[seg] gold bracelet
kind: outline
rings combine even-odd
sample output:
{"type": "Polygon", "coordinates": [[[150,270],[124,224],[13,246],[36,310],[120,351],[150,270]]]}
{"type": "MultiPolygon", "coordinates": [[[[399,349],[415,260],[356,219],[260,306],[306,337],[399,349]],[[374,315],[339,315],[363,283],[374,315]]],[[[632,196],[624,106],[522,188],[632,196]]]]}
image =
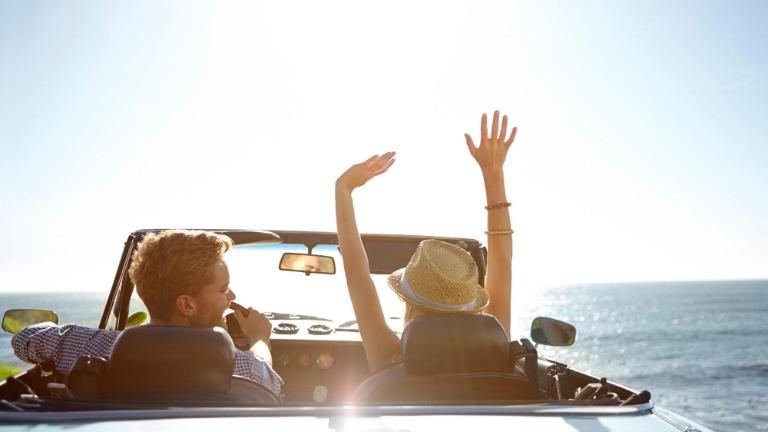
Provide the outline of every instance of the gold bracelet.
{"type": "Polygon", "coordinates": [[[511,206],[511,202],[501,202],[503,203],[490,204],[486,206],[485,207],[486,210],[491,210],[503,208],[507,208],[511,206]]]}
{"type": "Polygon", "coordinates": [[[510,235],[514,233],[514,230],[510,229],[508,230],[491,230],[485,231],[486,236],[487,235],[510,235]]]}

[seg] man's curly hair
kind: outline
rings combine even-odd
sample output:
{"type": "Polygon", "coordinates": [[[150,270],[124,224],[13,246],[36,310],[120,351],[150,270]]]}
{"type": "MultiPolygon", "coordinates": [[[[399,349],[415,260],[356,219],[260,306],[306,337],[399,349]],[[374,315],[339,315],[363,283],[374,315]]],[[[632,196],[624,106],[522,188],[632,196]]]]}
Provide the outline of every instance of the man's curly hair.
{"type": "Polygon", "coordinates": [[[151,316],[157,319],[166,320],[170,319],[177,297],[182,294],[195,295],[211,280],[214,267],[232,246],[232,240],[227,236],[205,231],[171,230],[158,233],[146,234],[133,255],[129,273],[140,297],[146,306],[151,316]]]}

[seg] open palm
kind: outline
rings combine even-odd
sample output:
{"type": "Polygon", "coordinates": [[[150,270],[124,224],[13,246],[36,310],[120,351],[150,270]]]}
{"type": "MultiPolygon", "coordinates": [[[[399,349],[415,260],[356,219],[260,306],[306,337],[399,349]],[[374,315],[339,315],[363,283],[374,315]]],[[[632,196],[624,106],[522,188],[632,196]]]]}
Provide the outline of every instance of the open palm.
{"type": "Polygon", "coordinates": [[[387,171],[395,161],[394,156],[396,152],[388,152],[382,155],[375,155],[363,162],[353,165],[341,175],[337,181],[338,184],[343,186],[350,191],[367,183],[370,179],[387,171]]]}
{"type": "Polygon", "coordinates": [[[491,134],[488,133],[487,116],[484,112],[481,119],[481,129],[480,144],[476,147],[470,135],[465,133],[468,148],[471,154],[484,172],[491,172],[500,170],[503,166],[508,151],[514,141],[518,127],[514,127],[511,131],[508,138],[506,137],[507,129],[508,117],[504,114],[499,130],[499,111],[495,111],[492,122],[491,134]]]}

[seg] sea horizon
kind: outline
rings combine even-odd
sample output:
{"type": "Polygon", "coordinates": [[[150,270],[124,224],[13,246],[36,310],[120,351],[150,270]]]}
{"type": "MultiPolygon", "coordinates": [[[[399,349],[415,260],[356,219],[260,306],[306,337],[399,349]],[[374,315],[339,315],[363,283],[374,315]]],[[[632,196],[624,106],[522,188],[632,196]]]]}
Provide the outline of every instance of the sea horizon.
{"type": "MultiPolygon", "coordinates": [[[[742,283],[748,283],[752,282],[759,283],[768,282],[768,276],[764,277],[724,278],[701,279],[691,278],[687,279],[629,280],[591,281],[581,282],[583,281],[541,285],[533,287],[526,287],[526,290],[560,288],[565,289],[584,286],[597,286],[657,284],[691,284],[722,283],[733,282],[742,283]]],[[[49,293],[103,293],[108,294],[111,287],[111,285],[105,288],[95,289],[63,289],[59,288],[55,289],[51,288],[24,290],[4,290],[0,289],[0,295],[7,294],[26,294],[49,293]]]]}

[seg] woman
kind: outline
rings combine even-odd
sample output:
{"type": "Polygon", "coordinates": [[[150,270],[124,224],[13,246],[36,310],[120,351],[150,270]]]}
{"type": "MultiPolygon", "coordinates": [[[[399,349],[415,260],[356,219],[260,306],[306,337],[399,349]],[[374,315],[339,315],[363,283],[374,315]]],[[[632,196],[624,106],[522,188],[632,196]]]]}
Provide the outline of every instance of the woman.
{"type": "MultiPolygon", "coordinates": [[[[477,283],[477,268],[468,253],[455,246],[434,240],[427,240],[421,243],[408,266],[392,274],[388,280],[389,285],[406,303],[405,325],[415,316],[432,313],[477,313],[483,311],[496,317],[509,335],[511,299],[511,264],[512,246],[510,220],[504,182],[503,166],[508,151],[515,137],[517,128],[513,128],[507,138],[507,115],[503,116],[499,129],[499,112],[495,111],[489,135],[486,114],[482,115],[479,147],[475,145],[469,134],[464,135],[470,153],[481,169],[485,186],[488,216],[488,262],[484,291],[477,283]]],[[[357,320],[370,370],[375,371],[401,359],[401,345],[399,338],[387,325],[370,272],[368,260],[356,223],[351,192],[371,179],[387,171],[395,161],[392,151],[352,166],[336,180],[336,209],[338,237],[350,296],[357,320]]]]}

